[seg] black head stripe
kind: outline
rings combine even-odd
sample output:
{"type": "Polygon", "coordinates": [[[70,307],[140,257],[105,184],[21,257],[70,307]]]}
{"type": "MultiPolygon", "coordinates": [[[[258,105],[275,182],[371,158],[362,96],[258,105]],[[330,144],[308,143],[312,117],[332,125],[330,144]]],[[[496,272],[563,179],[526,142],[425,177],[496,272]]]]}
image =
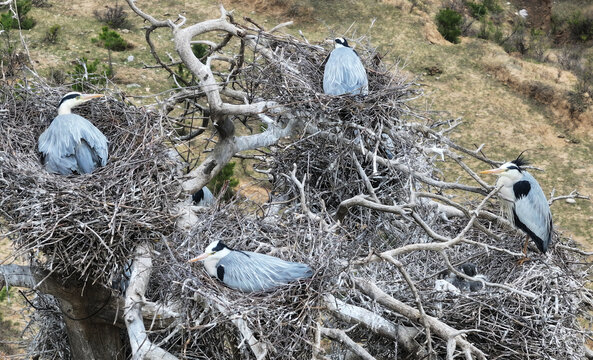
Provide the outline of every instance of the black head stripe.
{"type": "Polygon", "coordinates": [[[217,245],[211,250],[216,251],[220,251],[224,249],[224,248],[228,248],[225,244],[220,241],[219,241],[217,245]]]}
{"type": "Polygon", "coordinates": [[[78,93],[72,93],[67,95],[62,98],[58,106],[58,107],[65,101],[71,99],[76,98],[82,94],[78,93]]]}
{"type": "Polygon", "coordinates": [[[346,39],[344,38],[336,38],[335,41],[337,43],[344,46],[345,47],[349,47],[349,45],[346,39]]]}

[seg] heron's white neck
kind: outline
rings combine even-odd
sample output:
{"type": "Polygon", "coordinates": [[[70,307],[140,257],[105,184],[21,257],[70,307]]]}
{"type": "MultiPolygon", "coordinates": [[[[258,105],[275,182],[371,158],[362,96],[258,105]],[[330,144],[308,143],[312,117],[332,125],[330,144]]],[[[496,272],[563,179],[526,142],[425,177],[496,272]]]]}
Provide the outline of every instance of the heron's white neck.
{"type": "Polygon", "coordinates": [[[204,265],[205,268],[209,275],[216,277],[217,275],[217,271],[216,267],[218,263],[221,259],[229,254],[230,254],[231,250],[227,248],[225,248],[208,257],[203,261],[204,265]]]}
{"type": "Polygon", "coordinates": [[[337,48],[335,49],[344,47],[344,45],[337,43],[335,43],[335,48],[337,48]]]}
{"type": "Polygon", "coordinates": [[[58,115],[64,115],[73,113],[71,111],[73,104],[70,104],[69,101],[65,101],[59,106],[58,111],[58,115]]]}

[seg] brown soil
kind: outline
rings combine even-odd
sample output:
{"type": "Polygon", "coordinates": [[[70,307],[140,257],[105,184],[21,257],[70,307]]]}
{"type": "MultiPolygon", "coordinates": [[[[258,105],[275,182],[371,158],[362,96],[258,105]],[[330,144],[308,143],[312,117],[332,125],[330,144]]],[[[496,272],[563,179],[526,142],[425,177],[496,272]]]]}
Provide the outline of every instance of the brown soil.
{"type": "Polygon", "coordinates": [[[550,29],[551,22],[552,6],[552,0],[514,0],[510,2],[518,9],[526,9],[528,13],[527,19],[527,23],[529,27],[546,31],[550,29]]]}

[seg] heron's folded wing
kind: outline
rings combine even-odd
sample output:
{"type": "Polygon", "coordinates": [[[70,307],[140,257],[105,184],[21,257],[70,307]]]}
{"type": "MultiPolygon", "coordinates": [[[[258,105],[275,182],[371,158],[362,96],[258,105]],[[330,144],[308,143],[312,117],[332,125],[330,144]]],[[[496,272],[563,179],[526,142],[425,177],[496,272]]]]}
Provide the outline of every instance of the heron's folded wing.
{"type": "Polygon", "coordinates": [[[523,181],[528,181],[530,186],[530,191],[524,196],[516,199],[514,206],[515,213],[518,219],[543,242],[544,248],[546,248],[550,241],[552,229],[552,222],[550,210],[545,194],[535,179],[528,173],[524,171],[524,176],[523,181]]]}
{"type": "Polygon", "coordinates": [[[285,261],[281,259],[263,254],[239,251],[233,251],[219,261],[218,266],[224,266],[224,277],[223,282],[230,287],[250,292],[268,290],[275,287],[287,284],[297,279],[309,277],[312,275],[312,270],[308,265],[285,261]]]}

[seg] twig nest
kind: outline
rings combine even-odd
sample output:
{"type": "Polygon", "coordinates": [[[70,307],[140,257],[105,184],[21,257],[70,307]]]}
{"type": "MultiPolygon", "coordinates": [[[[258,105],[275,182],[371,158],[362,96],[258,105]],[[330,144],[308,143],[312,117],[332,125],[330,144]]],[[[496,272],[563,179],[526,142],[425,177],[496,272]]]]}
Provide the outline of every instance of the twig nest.
{"type": "Polygon", "coordinates": [[[10,113],[0,124],[0,185],[2,196],[2,214],[19,255],[30,254],[41,266],[69,276],[75,273],[77,277],[107,282],[113,273],[121,268],[137,243],[146,240],[158,241],[174,231],[171,201],[176,191],[175,166],[167,151],[158,118],[142,110],[111,98],[104,101],[88,103],[73,110],[88,119],[105,134],[109,142],[109,158],[106,166],[97,169],[91,174],[66,176],[47,173],[41,163],[37,148],[37,139],[56,115],[56,107],[62,95],[69,90],[29,83],[30,88],[0,88],[0,101],[10,113]]]}

